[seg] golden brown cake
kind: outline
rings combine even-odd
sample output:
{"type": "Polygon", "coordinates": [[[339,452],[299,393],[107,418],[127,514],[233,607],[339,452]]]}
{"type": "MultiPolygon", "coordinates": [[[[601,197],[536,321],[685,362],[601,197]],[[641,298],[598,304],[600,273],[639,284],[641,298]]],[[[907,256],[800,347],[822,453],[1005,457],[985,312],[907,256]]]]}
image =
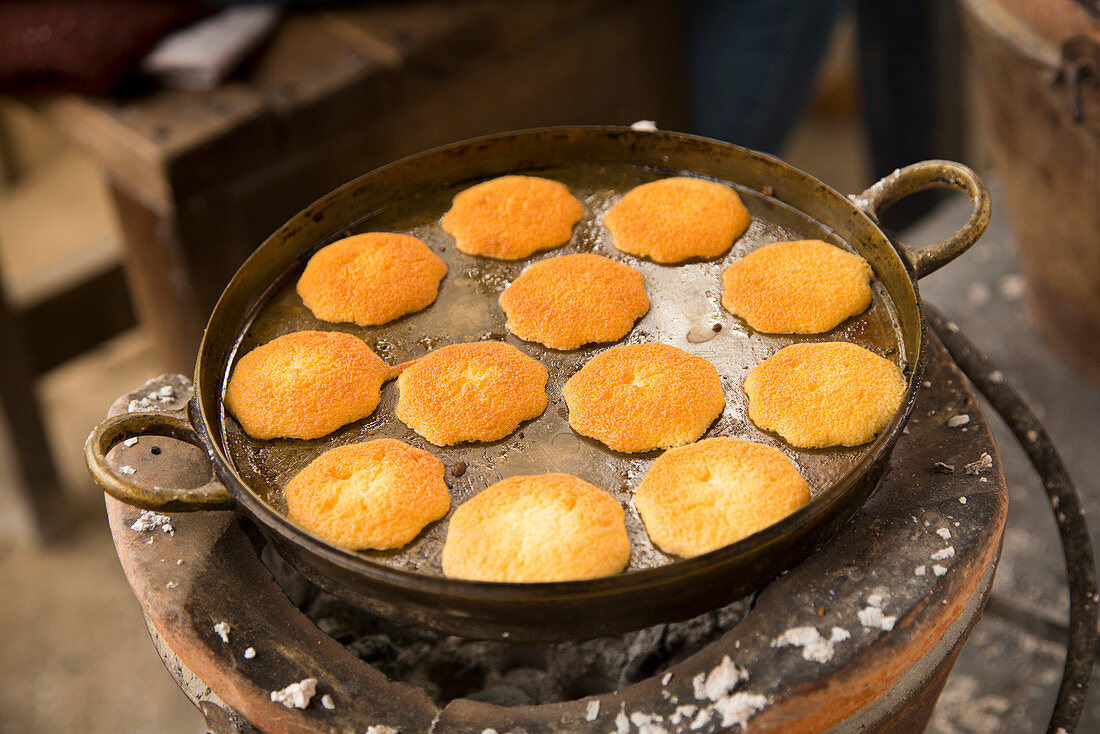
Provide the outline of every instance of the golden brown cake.
{"type": "Polygon", "coordinates": [[[612,347],[597,355],[567,381],[563,392],[569,411],[569,424],[577,432],[600,441],[614,450],[631,453],[678,446],[697,440],[721,413],[726,402],[717,370],[706,360],[669,345],[653,343],[612,347]]]}
{"type": "Polygon", "coordinates": [[[710,259],[724,254],[749,226],[750,216],[734,189],[721,183],[688,177],[672,177],[640,185],[629,192],[607,212],[603,221],[612,235],[614,245],[621,251],[649,258],[660,263],[677,263],[696,258],[710,259]]]}
{"type": "Polygon", "coordinates": [[[402,234],[377,232],[347,237],[322,248],[311,257],[297,284],[297,291],[303,302],[318,319],[330,322],[350,322],[363,326],[384,324],[407,314],[421,310],[434,303],[440,282],[447,272],[447,266],[420,239],[402,234]]]}
{"type": "Polygon", "coordinates": [[[381,439],[329,449],[311,462],[286,485],[285,493],[290,519],[308,531],[329,542],[351,550],[399,548],[413,540],[426,525],[443,517],[450,508],[450,495],[444,480],[444,465],[428,452],[396,440],[381,439]]]}
{"type": "Polygon", "coordinates": [[[451,208],[442,219],[442,228],[455,238],[457,248],[464,253],[506,260],[523,259],[537,252],[560,246],[570,239],[573,227],[583,217],[584,207],[560,182],[537,177],[513,175],[489,180],[466,189],[455,196],[451,208]]]}
{"type": "Polygon", "coordinates": [[[286,438],[311,439],[327,435],[341,426],[369,416],[379,404],[381,385],[391,376],[391,369],[360,338],[340,332],[301,331],[282,336],[254,349],[239,359],[233,370],[224,395],[225,406],[251,437],[259,439],[286,438]]]}
{"type": "Polygon", "coordinates": [[[870,441],[885,428],[899,407],[906,389],[906,381],[897,365],[861,347],[845,342],[795,344],[783,348],[750,371],[744,382],[749,417],[758,427],[776,432],[791,445],[804,448],[860,445],[870,441]]]}
{"type": "Polygon", "coordinates": [[[636,320],[648,311],[649,305],[643,276],[632,267],[595,254],[572,254],[540,261],[530,266],[502,292],[499,302],[508,318],[507,328],[519,338],[563,350],[574,349],[588,343],[617,341],[628,333],[636,320]]]}
{"type": "Polygon", "coordinates": [[[398,378],[399,397],[395,413],[399,419],[437,447],[472,441],[483,442],[497,440],[511,433],[524,421],[539,416],[547,406],[545,387],[549,374],[541,364],[510,345],[499,342],[488,341],[450,345],[433,351],[409,365],[398,378]]]}
{"type": "Polygon", "coordinates": [[[546,582],[590,579],[618,573],[627,565],[631,552],[621,505],[611,495],[584,481],[566,474],[551,473],[534,476],[514,476],[493,484],[459,507],[451,518],[442,555],[442,568],[446,576],[470,580],[504,582],[546,582]]]}
{"type": "Polygon", "coordinates": [[[861,257],[819,240],[776,242],[765,245],[729,266],[723,276],[723,306],[733,314],[742,318],[754,329],[767,333],[821,333],[831,330],[846,319],[862,312],[871,304],[872,297],[870,285],[872,271],[868,263],[861,257]]]}
{"type": "Polygon", "coordinates": [[[719,436],[665,451],[654,463],[636,490],[635,504],[652,542],[665,552],[685,557],[693,557],[735,542],[769,526],[810,501],[809,487],[790,460],[775,447],[719,436]]]}

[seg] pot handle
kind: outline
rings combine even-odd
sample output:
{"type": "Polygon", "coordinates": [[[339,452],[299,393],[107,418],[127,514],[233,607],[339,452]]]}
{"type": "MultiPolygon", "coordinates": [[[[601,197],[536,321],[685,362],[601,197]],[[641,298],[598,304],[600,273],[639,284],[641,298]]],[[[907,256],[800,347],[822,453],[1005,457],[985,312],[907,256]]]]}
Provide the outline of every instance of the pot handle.
{"type": "Polygon", "coordinates": [[[947,188],[957,190],[969,196],[973,203],[973,211],[967,223],[949,239],[927,247],[914,250],[901,243],[897,243],[910,261],[918,279],[933,272],[965,251],[978,240],[988,226],[991,215],[991,199],[988,189],[972,170],[959,163],[943,160],[930,160],[906,166],[883,178],[859,195],[850,197],[853,203],[878,224],[879,211],[913,193],[934,188],[947,188]]]}
{"type": "Polygon", "coordinates": [[[95,427],[85,443],[84,454],[87,467],[96,483],[108,494],[118,500],[138,508],[163,511],[181,511],[229,509],[232,505],[232,498],[225,486],[214,476],[202,486],[191,488],[161,487],[138,484],[131,477],[112,466],[107,459],[107,453],[119,443],[129,438],[146,435],[165,436],[191,444],[206,452],[207,448],[187,420],[176,415],[159,412],[136,412],[123,414],[104,420],[95,427]]]}

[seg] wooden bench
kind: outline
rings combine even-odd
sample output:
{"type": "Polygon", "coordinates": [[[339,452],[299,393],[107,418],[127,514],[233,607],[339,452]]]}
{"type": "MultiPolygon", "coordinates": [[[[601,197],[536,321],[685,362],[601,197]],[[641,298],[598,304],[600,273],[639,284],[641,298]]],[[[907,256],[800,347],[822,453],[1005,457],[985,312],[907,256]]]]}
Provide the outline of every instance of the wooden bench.
{"type": "Polygon", "coordinates": [[[152,334],[165,369],[190,373],[205,321],[223,287],[246,256],[289,217],[335,187],[382,164],[429,147],[480,134],[552,124],[627,123],[644,117],[671,128],[684,126],[678,5],[657,1],[572,0],[550,3],[533,0],[418,0],[289,13],[265,47],[232,80],[212,92],[156,91],[131,99],[97,99],[62,94],[35,102],[46,120],[95,159],[108,178],[125,242],[125,267],[136,310],[152,334]]]}

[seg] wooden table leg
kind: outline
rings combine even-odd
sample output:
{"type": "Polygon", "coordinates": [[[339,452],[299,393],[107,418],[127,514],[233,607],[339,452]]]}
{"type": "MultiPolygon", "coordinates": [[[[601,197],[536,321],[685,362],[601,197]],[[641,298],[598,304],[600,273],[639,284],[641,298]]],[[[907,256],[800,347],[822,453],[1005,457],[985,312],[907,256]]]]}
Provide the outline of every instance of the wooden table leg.
{"type": "Polygon", "coordinates": [[[206,317],[195,298],[195,274],[186,267],[174,218],[158,214],[112,183],[110,187],[125,242],[126,271],[132,297],[140,320],[153,338],[162,367],[168,371],[192,374],[206,317]]]}
{"type": "Polygon", "coordinates": [[[61,483],[57,473],[34,389],[35,370],[20,318],[11,309],[0,290],[0,348],[4,357],[0,361],[0,408],[6,421],[21,491],[17,490],[17,498],[23,500],[16,512],[25,516],[16,520],[16,531],[22,540],[41,542],[55,536],[68,524],[69,514],[61,483]]]}

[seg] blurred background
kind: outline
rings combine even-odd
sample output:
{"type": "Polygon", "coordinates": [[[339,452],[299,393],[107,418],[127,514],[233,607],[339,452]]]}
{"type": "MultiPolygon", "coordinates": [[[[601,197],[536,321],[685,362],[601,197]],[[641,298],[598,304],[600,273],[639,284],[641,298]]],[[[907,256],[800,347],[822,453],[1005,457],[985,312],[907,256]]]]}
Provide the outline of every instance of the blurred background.
{"type": "MultiPolygon", "coordinates": [[[[227,6],[198,2],[0,2],[0,260],[3,414],[0,424],[0,583],[0,734],[40,732],[202,732],[206,727],[160,663],[114,552],[99,491],[82,465],[82,441],[114,399],[164,371],[192,373],[200,330],[217,296],[243,258],[281,223],[322,194],[376,166],[436,145],[491,132],[555,124],[629,124],[642,119],[774,153],[844,193],[856,194],[897,167],[929,158],[959,159],[977,170],[995,192],[995,220],[979,245],[957,262],[921,282],[922,292],[990,355],[1042,416],[1077,480],[1091,518],[1097,518],[1100,421],[1100,45],[1095,5],[1071,0],[685,0],[471,0],[227,6]]],[[[1068,607],[1058,537],[1041,487],[1004,428],[996,426],[1013,504],[990,608],[961,655],[931,723],[934,732],[1017,732],[1044,729],[1060,674],[1068,607]]],[[[941,241],[968,218],[969,202],[929,195],[893,207],[884,223],[911,245],[941,241]]],[[[1100,731],[1100,703],[1094,694],[1081,731],[1100,731]]]]}

